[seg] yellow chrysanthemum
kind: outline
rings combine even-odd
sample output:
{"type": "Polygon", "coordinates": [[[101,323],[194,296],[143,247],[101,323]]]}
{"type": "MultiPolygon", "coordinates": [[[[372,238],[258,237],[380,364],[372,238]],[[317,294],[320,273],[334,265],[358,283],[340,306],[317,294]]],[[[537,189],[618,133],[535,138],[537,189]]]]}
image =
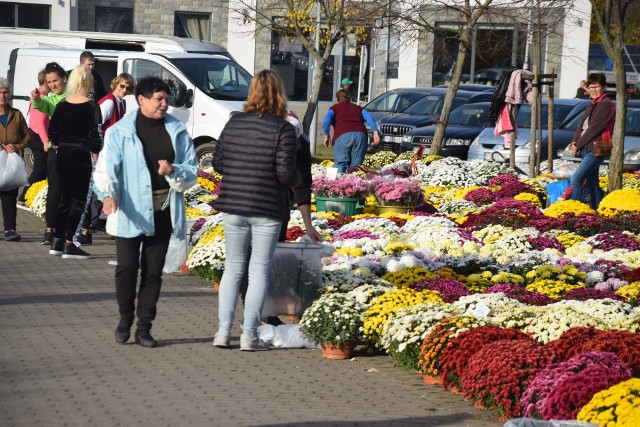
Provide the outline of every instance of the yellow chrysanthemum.
{"type": "Polygon", "coordinates": [[[640,282],[636,281],[629,284],[618,289],[615,293],[620,296],[624,298],[629,304],[636,305],[640,300],[640,282]]]}
{"type": "Polygon", "coordinates": [[[640,378],[632,378],[597,393],[592,398],[580,411],[577,415],[577,420],[595,423],[601,426],[626,427],[636,427],[640,418],[640,378]]]}
{"type": "Polygon", "coordinates": [[[42,189],[48,186],[48,182],[45,178],[45,180],[39,181],[31,185],[27,191],[25,195],[25,204],[29,207],[31,207],[35,198],[42,189]]]}
{"type": "Polygon", "coordinates": [[[541,208],[542,204],[539,197],[537,195],[530,193],[524,192],[526,193],[521,193],[514,196],[514,199],[517,200],[524,201],[531,204],[536,207],[541,208]]]}
{"type": "Polygon", "coordinates": [[[435,277],[435,274],[421,267],[414,266],[394,272],[390,272],[384,275],[382,278],[392,283],[398,288],[408,287],[421,280],[435,277]]]}
{"type": "Polygon", "coordinates": [[[559,200],[553,204],[545,210],[544,215],[551,217],[556,218],[560,216],[565,213],[573,213],[577,216],[583,214],[595,214],[596,212],[588,205],[579,201],[573,200],[559,200]]]}
{"type": "Polygon", "coordinates": [[[598,213],[603,216],[612,217],[632,213],[636,214],[640,212],[640,190],[636,189],[622,189],[620,190],[616,190],[604,197],[598,208],[598,213]]]}

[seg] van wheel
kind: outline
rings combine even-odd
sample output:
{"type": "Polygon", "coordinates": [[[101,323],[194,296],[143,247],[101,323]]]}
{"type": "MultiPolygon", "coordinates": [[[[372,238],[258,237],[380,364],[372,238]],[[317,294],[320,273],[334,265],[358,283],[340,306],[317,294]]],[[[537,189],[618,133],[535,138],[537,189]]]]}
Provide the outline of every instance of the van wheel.
{"type": "Polygon", "coordinates": [[[195,150],[196,157],[198,161],[198,165],[200,169],[213,166],[213,159],[215,147],[215,141],[211,141],[203,144],[198,145],[195,150]]]}

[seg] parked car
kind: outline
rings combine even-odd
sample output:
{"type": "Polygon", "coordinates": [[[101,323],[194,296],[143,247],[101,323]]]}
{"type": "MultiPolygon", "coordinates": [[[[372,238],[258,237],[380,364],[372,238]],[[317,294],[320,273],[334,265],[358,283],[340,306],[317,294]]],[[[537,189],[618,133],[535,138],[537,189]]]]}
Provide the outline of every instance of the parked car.
{"type": "MultiPolygon", "coordinates": [[[[459,84],[458,90],[470,91],[475,92],[494,92],[496,87],[495,86],[491,86],[480,84],[459,84]]],[[[434,86],[436,88],[446,88],[449,86],[443,83],[442,85],[434,86]]]]}
{"type": "Polygon", "coordinates": [[[394,113],[399,113],[408,107],[432,92],[433,88],[401,88],[388,91],[380,95],[364,106],[364,109],[370,113],[376,123],[384,116],[394,113]]]}
{"type": "MultiPolygon", "coordinates": [[[[581,118],[583,113],[590,101],[577,99],[555,99],[554,104],[554,123],[553,142],[554,158],[560,157],[565,147],[570,141],[576,128],[573,124],[572,119],[581,118]]],[[[489,126],[482,131],[472,142],[468,152],[468,159],[476,159],[503,162],[509,162],[510,150],[504,147],[505,141],[504,137],[494,135],[494,126],[489,126]]],[[[530,148],[531,104],[522,104],[516,117],[518,132],[516,143],[515,155],[517,164],[529,162],[530,148]]],[[[543,100],[541,105],[542,129],[542,138],[541,149],[545,159],[547,150],[548,104],[547,100],[543,100]]]]}
{"type": "MultiPolygon", "coordinates": [[[[432,88],[432,92],[410,106],[401,112],[390,116],[386,116],[381,119],[378,126],[382,140],[380,149],[397,152],[401,152],[401,144],[403,136],[409,131],[417,128],[431,125],[439,118],[444,102],[444,100],[447,90],[440,88],[432,88]]],[[[455,97],[452,110],[466,103],[483,102],[489,102],[494,95],[490,92],[480,92],[458,91],[455,97]]]]}
{"type": "MultiPolygon", "coordinates": [[[[462,105],[451,112],[445,132],[441,149],[438,154],[446,157],[451,156],[466,160],[470,144],[483,129],[489,125],[489,118],[490,102],[480,102],[462,105]]],[[[437,129],[437,125],[433,125],[414,129],[406,133],[402,138],[401,147],[402,151],[412,150],[421,146],[430,147],[434,136],[437,129]]]]}
{"type": "MultiPolygon", "coordinates": [[[[623,168],[635,171],[640,169],[640,108],[628,108],[625,122],[623,168]]],[[[574,155],[567,143],[567,146],[562,155],[562,159],[576,162],[580,162],[582,159],[574,155]]],[[[581,120],[573,120],[577,122],[576,127],[580,125],[581,120]]],[[[603,163],[609,163],[608,159],[603,163]]],[[[568,141],[570,145],[571,140],[568,141]]]]}
{"type": "Polygon", "coordinates": [[[488,84],[495,85],[501,80],[504,75],[511,67],[492,67],[479,70],[474,73],[474,82],[481,84],[488,84]]]}

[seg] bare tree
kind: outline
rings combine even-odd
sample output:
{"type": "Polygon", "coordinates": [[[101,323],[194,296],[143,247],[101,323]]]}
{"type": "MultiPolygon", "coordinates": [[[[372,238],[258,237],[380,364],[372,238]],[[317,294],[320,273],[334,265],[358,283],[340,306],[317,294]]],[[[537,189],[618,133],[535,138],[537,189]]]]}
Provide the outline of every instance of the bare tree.
{"type": "Polygon", "coordinates": [[[317,105],[324,71],[333,49],[338,43],[349,35],[353,35],[361,39],[366,37],[366,27],[371,21],[380,15],[377,11],[376,3],[351,0],[272,0],[264,1],[240,0],[241,6],[235,8],[245,17],[245,22],[252,22],[256,24],[256,30],[274,31],[282,36],[296,37],[314,60],[316,65],[313,71],[312,89],[307,108],[303,121],[304,130],[308,133],[317,105]]]}
{"type": "Polygon", "coordinates": [[[601,35],[601,39],[605,52],[610,59],[615,73],[616,93],[616,115],[613,136],[613,148],[609,164],[608,191],[622,188],[622,173],[624,150],[624,138],[627,101],[626,96],[626,73],[623,60],[625,26],[624,24],[627,7],[638,0],[590,0],[594,10],[593,17],[601,35]]]}

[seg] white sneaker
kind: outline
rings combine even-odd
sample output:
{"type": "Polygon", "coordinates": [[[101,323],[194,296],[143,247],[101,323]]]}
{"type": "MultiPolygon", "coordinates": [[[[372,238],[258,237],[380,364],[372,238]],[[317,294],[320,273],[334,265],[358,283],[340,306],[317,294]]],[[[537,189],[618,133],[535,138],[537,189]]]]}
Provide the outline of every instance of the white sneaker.
{"type": "Polygon", "coordinates": [[[264,351],[269,349],[270,345],[269,343],[264,341],[260,339],[256,336],[253,337],[245,334],[242,334],[240,338],[240,351],[264,351]]]}
{"type": "Polygon", "coordinates": [[[230,332],[226,331],[222,331],[220,330],[214,335],[213,346],[215,346],[221,348],[225,348],[229,347],[230,343],[230,332]]]}

